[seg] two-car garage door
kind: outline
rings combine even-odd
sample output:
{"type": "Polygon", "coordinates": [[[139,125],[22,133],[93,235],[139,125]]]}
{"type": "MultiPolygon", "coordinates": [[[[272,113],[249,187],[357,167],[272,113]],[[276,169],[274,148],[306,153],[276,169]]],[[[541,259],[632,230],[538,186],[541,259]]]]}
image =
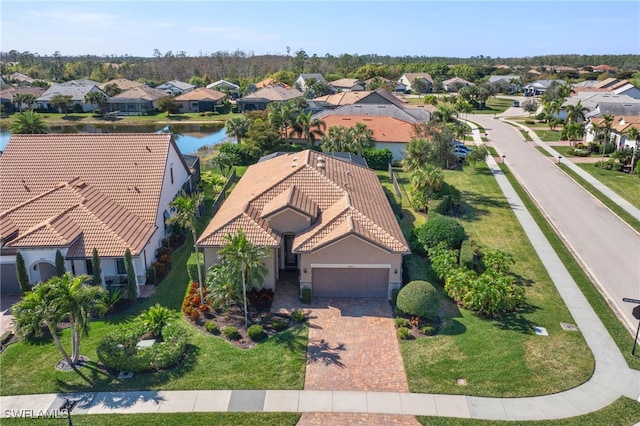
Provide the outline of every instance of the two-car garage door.
{"type": "Polygon", "coordinates": [[[312,293],[314,297],[374,297],[387,298],[388,294],[389,272],[389,268],[312,268],[312,293]]]}

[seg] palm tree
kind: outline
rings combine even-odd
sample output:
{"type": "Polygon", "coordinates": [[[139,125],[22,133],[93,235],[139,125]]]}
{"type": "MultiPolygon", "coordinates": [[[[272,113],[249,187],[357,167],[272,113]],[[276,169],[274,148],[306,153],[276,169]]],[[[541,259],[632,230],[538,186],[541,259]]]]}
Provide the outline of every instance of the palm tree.
{"type": "Polygon", "coordinates": [[[225,176],[229,174],[233,165],[238,163],[239,159],[238,155],[234,152],[228,152],[220,152],[210,160],[210,165],[213,167],[218,167],[223,175],[225,176]],[[227,168],[227,173],[225,173],[225,168],[227,168]]]}
{"type": "Polygon", "coordinates": [[[49,126],[44,121],[40,115],[31,110],[24,111],[26,112],[16,114],[13,121],[9,127],[10,132],[14,134],[45,134],[49,132],[49,126]]]}
{"type": "Polygon", "coordinates": [[[247,239],[243,232],[242,228],[238,228],[237,234],[233,235],[229,234],[225,237],[227,244],[219,250],[219,256],[222,263],[226,264],[233,272],[235,276],[241,275],[245,321],[245,327],[248,326],[248,315],[246,298],[247,288],[247,280],[251,283],[256,282],[261,285],[268,271],[263,261],[267,256],[267,250],[263,247],[257,246],[247,239]]]}
{"type": "Polygon", "coordinates": [[[286,138],[288,134],[288,128],[292,126],[296,117],[300,111],[293,102],[273,102],[268,105],[268,117],[269,121],[276,129],[279,133],[281,138],[286,138]]]}
{"type": "Polygon", "coordinates": [[[420,169],[428,163],[433,153],[433,148],[431,143],[426,138],[415,138],[417,139],[412,139],[406,147],[404,153],[404,158],[402,161],[402,166],[405,171],[410,171],[420,169]]]}
{"type": "Polygon", "coordinates": [[[17,329],[23,335],[34,334],[38,335],[42,333],[41,326],[45,325],[50,332],[56,344],[70,367],[74,367],[80,359],[80,341],[82,336],[88,336],[92,316],[97,313],[102,313],[107,309],[104,303],[105,289],[100,286],[89,286],[84,283],[90,278],[86,275],[73,276],[70,272],[60,277],[54,277],[46,282],[37,285],[33,292],[28,294],[12,308],[17,329]],[[71,324],[71,357],[68,355],[57,336],[57,324],[65,319],[71,324]]]}
{"type": "Polygon", "coordinates": [[[103,114],[104,108],[107,104],[108,98],[103,92],[99,91],[91,91],[85,95],[83,100],[85,104],[93,105],[97,105],[99,109],[101,115],[103,114]]]}
{"type": "Polygon", "coordinates": [[[24,98],[25,94],[18,93],[14,93],[12,97],[12,102],[15,106],[18,111],[18,112],[22,112],[22,105],[25,103],[24,98]]]}
{"type": "Polygon", "coordinates": [[[52,96],[49,102],[52,108],[56,109],[61,113],[67,114],[69,111],[70,105],[72,101],[72,96],[68,95],[57,94],[52,96]]]}
{"type": "Polygon", "coordinates": [[[638,147],[638,143],[640,142],[640,132],[637,127],[633,126],[625,133],[625,134],[629,140],[633,140],[635,142],[634,145],[633,154],[631,158],[631,166],[630,173],[633,173],[635,169],[634,168],[635,160],[638,147]]]}
{"type": "Polygon", "coordinates": [[[566,115],[564,123],[566,124],[574,122],[581,122],[585,120],[585,114],[589,112],[589,110],[587,107],[583,107],[580,100],[574,105],[566,105],[564,109],[565,109],[566,115]]]}
{"type": "Polygon", "coordinates": [[[315,146],[316,134],[323,135],[327,124],[322,120],[317,118],[312,118],[312,111],[308,111],[307,113],[302,112],[297,115],[293,125],[293,130],[292,134],[295,134],[307,139],[310,142],[311,146],[315,146]]]}
{"type": "Polygon", "coordinates": [[[440,105],[437,110],[432,113],[432,121],[440,123],[446,123],[455,122],[458,116],[457,111],[453,108],[446,105],[440,105]]]}
{"type": "Polygon", "coordinates": [[[32,94],[23,94],[22,97],[22,102],[27,105],[27,109],[33,109],[33,105],[35,104],[37,97],[32,94]]]}
{"type": "Polygon", "coordinates": [[[421,198],[424,197],[424,200],[420,200],[419,205],[427,212],[431,195],[441,189],[444,182],[444,178],[441,169],[428,165],[413,172],[411,176],[411,187],[412,199],[417,197],[421,198]]]}
{"type": "Polygon", "coordinates": [[[243,137],[246,136],[249,128],[249,120],[244,117],[234,117],[226,121],[225,128],[226,134],[230,136],[235,136],[238,144],[240,144],[243,137]]]}
{"type": "Polygon", "coordinates": [[[583,126],[579,123],[573,122],[568,123],[570,124],[565,125],[564,130],[565,133],[570,142],[570,146],[572,147],[575,145],[575,141],[582,138],[584,135],[585,130],[583,126]]]}
{"type": "Polygon", "coordinates": [[[612,128],[613,124],[614,116],[610,114],[603,115],[603,120],[598,127],[598,133],[603,134],[602,151],[602,156],[601,167],[604,168],[604,158],[606,151],[606,145],[610,140],[610,135],[612,128]]]}
{"type": "Polygon", "coordinates": [[[373,130],[368,128],[364,123],[356,123],[354,127],[350,128],[348,132],[350,137],[348,141],[350,149],[350,151],[357,151],[358,156],[362,157],[364,149],[369,149],[374,147],[376,142],[373,136],[373,130]]]}
{"type": "Polygon", "coordinates": [[[347,128],[343,126],[331,126],[328,130],[324,137],[322,139],[321,148],[323,152],[343,152],[349,150],[347,149],[348,141],[347,128]]]}
{"type": "Polygon", "coordinates": [[[203,292],[201,271],[199,259],[199,252],[196,243],[197,237],[196,233],[197,229],[197,218],[200,205],[204,199],[204,194],[198,191],[188,196],[183,190],[170,202],[170,207],[176,210],[176,215],[172,217],[167,222],[174,223],[182,228],[189,229],[192,234],[196,258],[200,298],[201,303],[205,303],[203,292]]]}

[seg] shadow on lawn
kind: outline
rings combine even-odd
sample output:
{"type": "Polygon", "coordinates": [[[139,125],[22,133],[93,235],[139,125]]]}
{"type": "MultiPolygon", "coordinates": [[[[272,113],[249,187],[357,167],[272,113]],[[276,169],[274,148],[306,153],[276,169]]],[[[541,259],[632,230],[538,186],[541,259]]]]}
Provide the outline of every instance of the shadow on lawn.
{"type": "Polygon", "coordinates": [[[189,373],[194,369],[201,349],[193,344],[186,344],[185,354],[179,363],[173,367],[165,370],[136,373],[132,379],[117,379],[117,372],[107,372],[98,362],[91,361],[74,372],[64,373],[70,379],[66,380],[58,377],[55,382],[60,392],[114,391],[123,390],[133,390],[157,387],[189,373]]]}
{"type": "Polygon", "coordinates": [[[510,331],[514,331],[529,335],[534,333],[533,327],[538,325],[525,318],[525,315],[532,313],[540,309],[539,307],[526,303],[517,312],[509,313],[498,319],[494,320],[495,326],[502,330],[510,331]]]}

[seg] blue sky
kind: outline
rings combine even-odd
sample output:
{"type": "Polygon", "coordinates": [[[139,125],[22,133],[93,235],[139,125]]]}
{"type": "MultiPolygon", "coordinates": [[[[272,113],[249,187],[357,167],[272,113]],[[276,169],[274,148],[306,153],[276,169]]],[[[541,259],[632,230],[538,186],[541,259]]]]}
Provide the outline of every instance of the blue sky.
{"type": "Polygon", "coordinates": [[[619,1],[483,1],[269,1],[254,2],[246,1],[56,1],[0,0],[0,51],[28,51],[51,56],[56,50],[66,55],[77,54],[151,56],[157,47],[162,53],[184,51],[190,56],[238,49],[256,54],[274,53],[284,54],[288,45],[292,53],[302,48],[310,55],[368,54],[422,56],[468,57],[481,55],[495,57],[519,57],[552,54],[640,54],[640,2],[633,0],[619,1]]]}

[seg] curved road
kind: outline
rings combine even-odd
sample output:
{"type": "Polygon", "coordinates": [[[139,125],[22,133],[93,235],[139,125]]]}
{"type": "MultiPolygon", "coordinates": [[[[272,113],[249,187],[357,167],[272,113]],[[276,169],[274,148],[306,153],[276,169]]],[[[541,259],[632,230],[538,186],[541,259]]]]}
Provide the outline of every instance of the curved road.
{"type": "Polygon", "coordinates": [[[545,156],[535,148],[535,142],[526,142],[517,129],[489,115],[469,115],[467,119],[484,127],[489,139],[500,155],[504,155],[506,164],[531,196],[574,253],[585,270],[591,276],[630,332],[635,333],[639,321],[632,317],[631,311],[635,305],[623,302],[622,297],[640,299],[640,235],[574,181],[557,166],[555,158],[545,156]]]}

